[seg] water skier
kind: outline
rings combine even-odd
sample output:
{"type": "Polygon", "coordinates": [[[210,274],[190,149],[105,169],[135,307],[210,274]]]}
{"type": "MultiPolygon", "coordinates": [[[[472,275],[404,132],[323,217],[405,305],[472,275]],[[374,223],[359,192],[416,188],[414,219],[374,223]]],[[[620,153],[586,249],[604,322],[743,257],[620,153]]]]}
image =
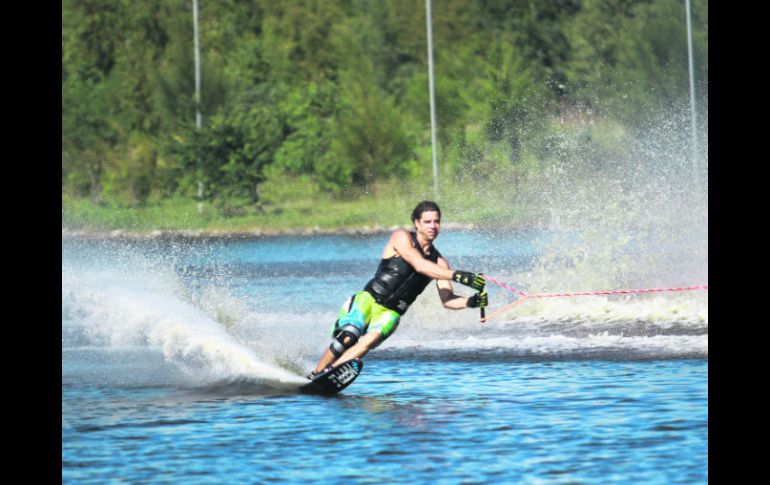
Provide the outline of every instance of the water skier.
{"type": "Polygon", "coordinates": [[[309,380],[329,368],[363,356],[370,350],[378,346],[396,331],[400,318],[433,279],[437,280],[438,293],[444,307],[455,310],[485,307],[488,301],[484,278],[478,274],[465,271],[453,271],[433,244],[439,233],[441,213],[437,203],[423,200],[411,213],[415,231],[400,229],[393,232],[385,246],[379,266],[373,278],[365,285],[364,289],[355,293],[344,302],[332,330],[332,343],[322,356],[314,370],[308,376],[309,380]],[[478,291],[473,296],[466,297],[453,294],[452,281],[468,286],[478,291]]]}

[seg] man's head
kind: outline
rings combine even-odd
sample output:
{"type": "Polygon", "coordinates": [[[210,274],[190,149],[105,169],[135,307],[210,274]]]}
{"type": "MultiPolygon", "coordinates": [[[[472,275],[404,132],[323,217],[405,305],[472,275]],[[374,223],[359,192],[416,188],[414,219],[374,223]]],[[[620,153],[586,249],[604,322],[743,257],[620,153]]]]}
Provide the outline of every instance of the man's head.
{"type": "Polygon", "coordinates": [[[440,226],[441,211],[437,204],[431,201],[421,201],[415,208],[412,213],[412,220],[416,230],[430,241],[436,238],[438,234],[440,226]]]}

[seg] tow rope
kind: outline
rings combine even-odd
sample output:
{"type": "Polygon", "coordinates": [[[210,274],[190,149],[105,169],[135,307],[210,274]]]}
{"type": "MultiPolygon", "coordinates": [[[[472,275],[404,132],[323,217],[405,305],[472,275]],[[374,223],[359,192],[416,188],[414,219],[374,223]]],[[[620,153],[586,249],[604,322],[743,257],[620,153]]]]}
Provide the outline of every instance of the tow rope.
{"type": "Polygon", "coordinates": [[[521,296],[521,297],[512,303],[508,304],[486,316],[482,316],[481,322],[485,322],[498,315],[512,308],[526,300],[532,298],[545,298],[568,297],[600,295],[666,292],[686,291],[707,290],[709,285],[700,285],[679,287],[644,289],[633,289],[583,292],[567,293],[551,293],[529,294],[517,289],[486,274],[480,275],[486,280],[498,286],[521,296]]]}

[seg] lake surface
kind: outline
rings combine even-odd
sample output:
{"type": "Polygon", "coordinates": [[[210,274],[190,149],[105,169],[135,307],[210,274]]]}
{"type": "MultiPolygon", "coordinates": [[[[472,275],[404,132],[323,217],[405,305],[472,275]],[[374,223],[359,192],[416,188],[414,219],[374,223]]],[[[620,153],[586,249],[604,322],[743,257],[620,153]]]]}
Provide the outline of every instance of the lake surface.
{"type": "MultiPolygon", "coordinates": [[[[476,310],[443,310],[432,285],[420,296],[389,340],[365,357],[364,371],[354,384],[334,399],[297,394],[296,389],[329,343],[329,331],[341,303],[373,275],[387,234],[363,236],[268,237],[251,239],[62,241],[62,481],[66,483],[702,483],[708,482],[708,291],[529,300],[487,323],[480,323],[476,310]]],[[[527,292],[611,290],[626,282],[636,288],[708,283],[697,279],[699,261],[684,261],[678,252],[672,264],[657,269],[644,257],[639,266],[591,267],[575,258],[555,272],[546,232],[531,231],[490,234],[443,230],[436,244],[454,268],[487,273],[527,292]]],[[[516,294],[490,285],[490,312],[516,299],[516,294]]],[[[638,256],[639,244],[626,247],[632,256],[638,256]]]]}

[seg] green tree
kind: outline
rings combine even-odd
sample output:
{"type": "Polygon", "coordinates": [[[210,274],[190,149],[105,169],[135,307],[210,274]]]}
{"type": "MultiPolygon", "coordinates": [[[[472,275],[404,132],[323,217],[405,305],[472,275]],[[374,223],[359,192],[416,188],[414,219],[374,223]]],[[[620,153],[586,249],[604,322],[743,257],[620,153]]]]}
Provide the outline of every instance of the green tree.
{"type": "Polygon", "coordinates": [[[185,138],[171,146],[170,150],[180,161],[179,169],[182,182],[179,187],[182,193],[192,195],[196,193],[198,181],[203,182],[206,189],[206,198],[223,203],[231,201],[238,205],[257,203],[259,199],[259,184],[264,181],[264,166],[272,161],[281,139],[281,122],[273,117],[273,112],[262,104],[236,108],[230,113],[213,115],[207,124],[200,130],[189,130],[185,138]]]}
{"type": "Polygon", "coordinates": [[[382,59],[385,54],[382,34],[368,17],[362,16],[348,23],[341,23],[335,30],[333,40],[337,63],[340,67],[338,74],[338,109],[331,132],[329,150],[319,157],[316,169],[325,187],[337,191],[350,184],[361,187],[381,177],[396,176],[403,174],[409,161],[414,155],[410,121],[399,108],[394,97],[387,92],[385,85],[387,84],[382,59]]]}
{"type": "MultiPolygon", "coordinates": [[[[566,27],[575,52],[569,65],[568,77],[572,101],[584,102],[598,112],[622,116],[626,123],[636,123],[646,115],[663,107],[680,104],[688,99],[687,33],[684,2],[668,0],[586,0],[582,9],[566,27]]],[[[707,30],[708,6],[705,0],[692,1],[696,79],[708,79],[708,45],[707,30]]],[[[707,98],[707,91],[701,91],[701,99],[707,98]]]]}
{"type": "Polygon", "coordinates": [[[64,191],[68,191],[77,196],[89,195],[95,202],[100,200],[102,185],[102,178],[105,170],[106,162],[117,142],[117,134],[108,117],[111,111],[110,100],[111,90],[109,84],[86,80],[71,76],[64,81],[62,88],[62,186],[64,191]]]}
{"type": "MultiPolygon", "coordinates": [[[[424,5],[407,0],[378,1],[374,0],[225,0],[200,4],[203,130],[195,130],[192,4],[165,0],[64,0],[62,4],[62,192],[134,205],[180,192],[194,198],[198,180],[205,181],[208,197],[221,201],[231,197],[247,204],[256,201],[265,166],[314,178],[326,190],[341,193],[348,187],[364,187],[387,177],[425,174],[429,171],[430,127],[424,5]]],[[[433,21],[440,168],[444,176],[488,178],[497,173],[524,173],[533,156],[551,160],[547,145],[557,139],[551,119],[590,108],[592,114],[632,128],[667,106],[688,105],[686,26],[683,2],[674,0],[486,0],[479,2],[434,0],[433,21]]],[[[707,113],[708,79],[708,0],[693,0],[696,80],[703,114],[707,113]]]]}

